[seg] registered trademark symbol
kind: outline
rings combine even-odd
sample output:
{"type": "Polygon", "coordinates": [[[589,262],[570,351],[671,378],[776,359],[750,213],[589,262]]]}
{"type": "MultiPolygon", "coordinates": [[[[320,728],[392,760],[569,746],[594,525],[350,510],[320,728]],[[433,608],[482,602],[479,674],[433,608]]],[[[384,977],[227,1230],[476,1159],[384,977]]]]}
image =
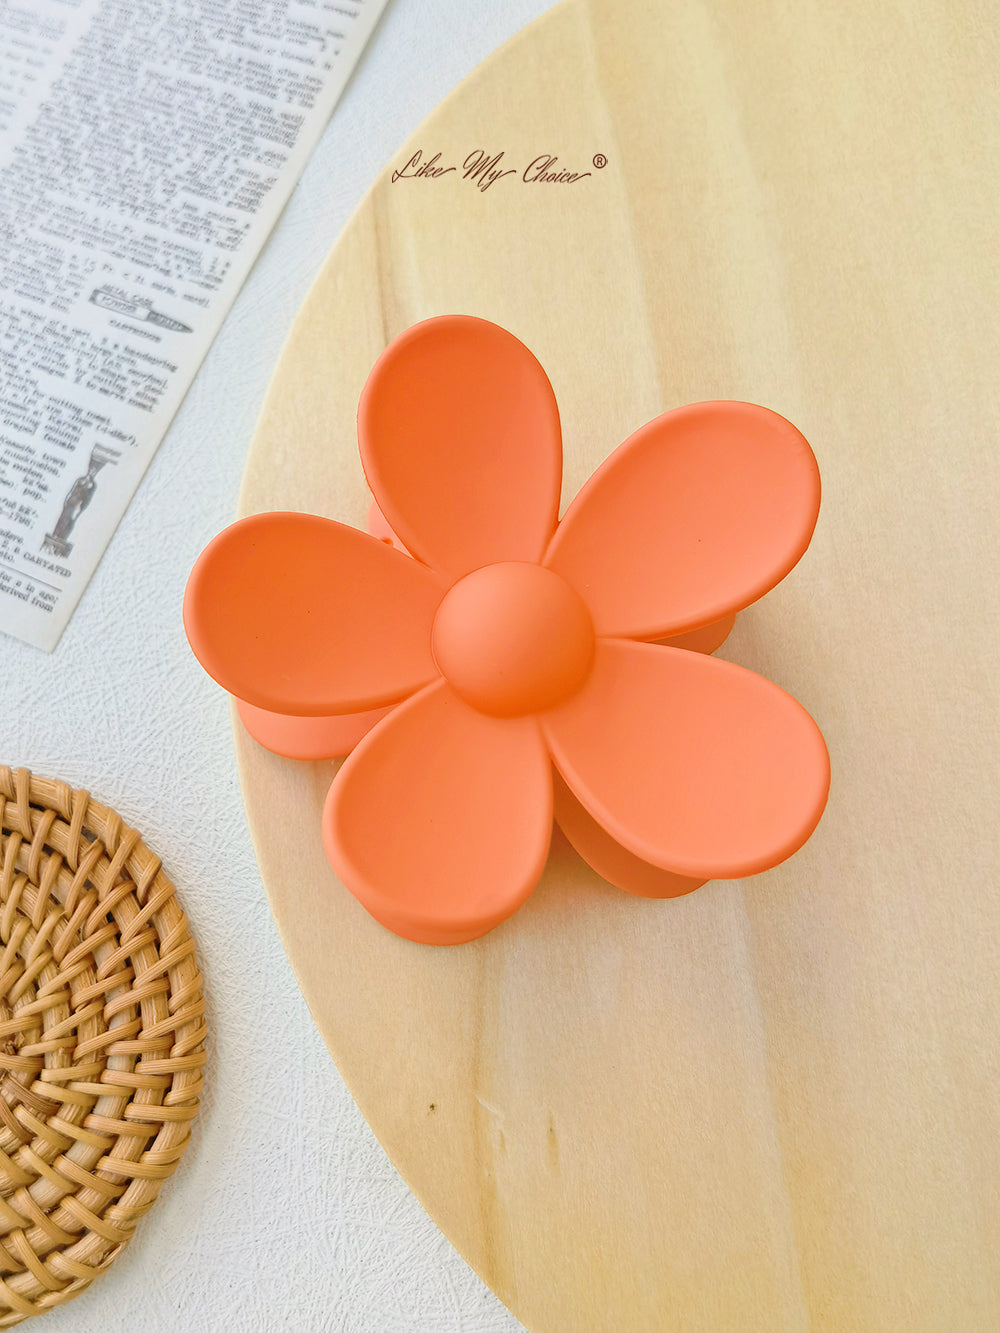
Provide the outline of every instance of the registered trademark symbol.
{"type": "Polygon", "coordinates": [[[593,166],[598,169],[603,169],[607,164],[607,159],[605,155],[598,153],[593,159],[593,166]]]}

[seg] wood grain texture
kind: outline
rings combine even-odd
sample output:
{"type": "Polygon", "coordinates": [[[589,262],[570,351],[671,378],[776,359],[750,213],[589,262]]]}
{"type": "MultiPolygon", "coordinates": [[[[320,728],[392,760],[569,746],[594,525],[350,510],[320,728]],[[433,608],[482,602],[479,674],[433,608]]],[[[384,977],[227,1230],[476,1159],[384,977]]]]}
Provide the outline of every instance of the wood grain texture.
{"type": "Polygon", "coordinates": [[[835,770],[831,805],[811,843],[783,867],[744,883],[715,883],[677,902],[636,901],[598,881],[557,836],[546,878],[525,909],[487,939],[449,951],[412,945],[381,930],[334,879],[319,844],[319,813],[333,767],[279,761],[235,730],[240,772],[260,865],[282,937],[313,1014],[359,1105],[411,1187],[456,1246],[533,1333],[898,1329],[976,1333],[1000,1326],[1000,1112],[997,692],[998,322],[997,25],[986,3],[738,5],[735,0],[565,0],[463,83],[396,156],[337,244],[299,316],[275,375],[247,464],[241,510],[304,509],[363,524],[367,504],[353,422],[366,371],[389,339],[415,320],[445,312],[475,313],[507,325],[538,354],[558,393],[566,444],[565,502],[614,445],[654,414],[684,402],[717,397],[756,400],[789,416],[813,443],[824,478],[824,507],[812,548],[791,577],[740,619],[722,654],[765,674],[799,698],[825,729],[835,770]],[[529,185],[512,176],[481,192],[459,178],[390,181],[416,148],[455,163],[482,147],[521,167],[542,152],[592,176],[571,186],[529,185]]]}

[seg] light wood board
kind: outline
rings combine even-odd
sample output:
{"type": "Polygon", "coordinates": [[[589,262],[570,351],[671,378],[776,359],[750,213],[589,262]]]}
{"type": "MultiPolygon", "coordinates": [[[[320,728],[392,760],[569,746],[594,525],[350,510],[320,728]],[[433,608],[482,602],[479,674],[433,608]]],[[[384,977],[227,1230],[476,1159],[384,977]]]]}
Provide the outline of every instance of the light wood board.
{"type": "Polygon", "coordinates": [[[282,937],[314,1017],[363,1112],[430,1215],[532,1333],[982,1330],[1000,1328],[1000,884],[997,836],[998,474],[998,46],[993,5],[954,0],[789,5],[780,0],[566,0],[463,83],[396,156],[342,236],[306,301],[278,366],[248,460],[241,512],[297,507],[363,525],[367,503],[353,423],[359,391],[375,356],[407,324],[438,313],[471,312],[507,325],[539,355],[559,396],[566,444],[565,501],[616,443],[653,415],[684,402],[717,397],[756,400],[790,417],[812,442],[824,477],[824,506],[811,551],[781,587],[743,615],[723,654],[771,677],[801,700],[825,729],[835,771],[830,806],[810,844],[782,868],[744,883],[715,883],[678,902],[635,901],[599,882],[557,836],[546,878],[524,911],[485,940],[452,950],[413,946],[379,928],[332,877],[319,842],[319,812],[334,766],[279,761],[236,732],[240,772],[260,866],[282,937]],[[541,153],[592,175],[572,185],[527,184],[514,175],[481,192],[460,177],[390,180],[417,148],[449,165],[482,148],[520,169],[541,153]]]}

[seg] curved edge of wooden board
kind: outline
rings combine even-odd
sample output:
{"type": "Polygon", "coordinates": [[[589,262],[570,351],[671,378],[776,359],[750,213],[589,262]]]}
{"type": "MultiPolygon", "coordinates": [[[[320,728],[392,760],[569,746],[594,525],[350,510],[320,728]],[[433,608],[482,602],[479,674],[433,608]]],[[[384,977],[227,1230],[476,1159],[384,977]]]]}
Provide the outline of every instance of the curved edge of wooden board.
{"type": "Polygon", "coordinates": [[[987,700],[967,662],[990,660],[984,493],[996,410],[974,387],[995,383],[998,354],[989,220],[976,171],[999,168],[994,135],[971,135],[972,89],[987,60],[952,38],[946,6],[921,0],[921,23],[890,34],[897,99],[885,101],[886,21],[853,4],[847,20],[725,7],[563,0],[466,79],[394,158],[418,147],[550,150],[610,160],[589,195],[410,191],[379,178],[336,244],[287,339],[247,462],[240,512],[281,504],[363,523],[367,500],[355,446],[354,407],[369,366],[392,335],[416,319],[457,309],[511,326],[550,371],[565,422],[568,496],[621,438],[667,405],[720,396],[763,402],[795,420],[815,445],[825,477],[824,512],[808,559],[741,622],[725,653],[787,687],[822,722],[835,762],[834,798],[814,841],[788,864],[747,884],[714,884],[670,905],[627,901],[588,874],[558,838],[545,880],[524,910],[483,942],[431,952],[386,935],[336,883],[313,833],[333,767],[274,760],[236,731],[240,775],[261,871],[286,949],[311,1011],[358,1104],[413,1191],[465,1258],[536,1333],[769,1328],[991,1327],[1000,1321],[990,1203],[1000,1185],[986,1092],[991,1056],[984,1014],[996,1014],[993,904],[960,891],[982,877],[965,830],[978,799],[960,773],[996,769],[970,699],[987,700]],[[917,716],[942,772],[922,773],[906,727],[917,716]],[[901,807],[885,773],[909,775],[901,807]]]}

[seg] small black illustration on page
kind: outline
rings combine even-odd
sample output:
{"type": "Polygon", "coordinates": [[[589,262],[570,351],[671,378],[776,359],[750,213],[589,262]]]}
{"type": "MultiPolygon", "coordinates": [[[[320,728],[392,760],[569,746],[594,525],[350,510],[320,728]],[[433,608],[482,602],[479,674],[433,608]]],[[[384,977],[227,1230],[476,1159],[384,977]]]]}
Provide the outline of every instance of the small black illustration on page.
{"type": "Polygon", "coordinates": [[[117,454],[100,446],[95,446],[91,453],[87,471],[85,475],[76,479],[66,497],[59,517],[51,533],[46,534],[41,549],[52,553],[61,558],[68,558],[73,548],[68,539],[80,515],[89,504],[96,489],[98,472],[107,463],[115,463],[117,454]]]}

